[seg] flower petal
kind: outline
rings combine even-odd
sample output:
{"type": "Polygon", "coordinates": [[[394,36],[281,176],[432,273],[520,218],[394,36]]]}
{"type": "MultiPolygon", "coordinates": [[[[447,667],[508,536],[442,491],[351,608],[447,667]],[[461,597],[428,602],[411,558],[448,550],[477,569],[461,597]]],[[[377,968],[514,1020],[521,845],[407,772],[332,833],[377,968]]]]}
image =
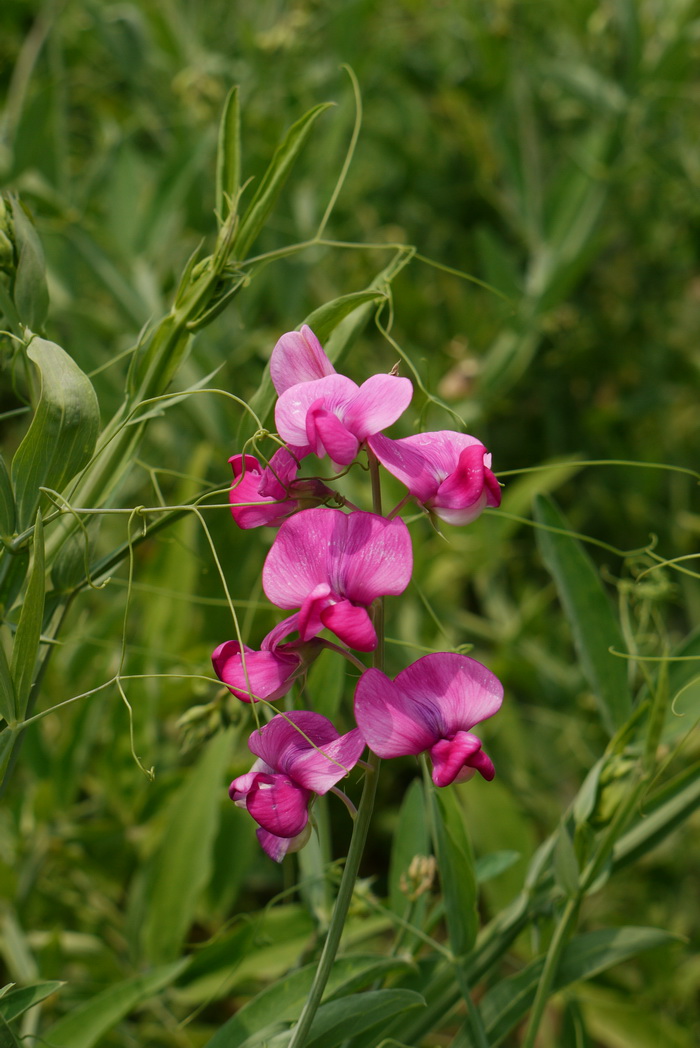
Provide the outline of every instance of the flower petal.
{"type": "Polygon", "coordinates": [[[246,808],[260,826],[277,836],[290,838],[302,832],[308,820],[308,806],[312,793],[280,774],[269,774],[261,773],[256,776],[246,797],[246,808]]]}
{"type": "Polygon", "coordinates": [[[468,731],[476,724],[494,715],[502,704],[503,688],[497,677],[478,661],[457,653],[436,653],[422,657],[398,674],[394,682],[401,690],[405,698],[410,696],[433,709],[440,725],[440,729],[436,738],[450,738],[460,731],[468,731]]]}
{"type": "Polygon", "coordinates": [[[307,843],[311,834],[311,826],[308,822],[301,833],[292,838],[277,837],[261,827],[256,832],[260,844],[268,856],[278,863],[282,861],[286,854],[298,851],[307,843]]]}
{"type": "Polygon", "coordinates": [[[321,407],[312,407],[306,415],[306,427],[308,443],[314,449],[314,453],[320,457],[327,453],[335,464],[347,465],[354,461],[359,449],[359,443],[357,439],[336,415],[321,407]]]}
{"type": "Polygon", "coordinates": [[[365,381],[350,402],[345,408],[341,417],[344,423],[355,435],[360,442],[388,427],[401,416],[411,401],[413,388],[409,379],[391,375],[376,374],[365,381]]]}
{"type": "Polygon", "coordinates": [[[249,750],[276,771],[293,778],[292,770],[294,761],[299,754],[315,747],[321,747],[338,739],[338,732],[330,721],[325,717],[312,711],[294,711],[286,714],[278,714],[259,730],[255,730],[251,735],[248,742],[249,750]]]}
{"type": "Polygon", "coordinates": [[[449,523],[462,526],[477,518],[486,506],[487,500],[484,459],[487,453],[483,446],[478,444],[464,449],[460,455],[456,469],[443,481],[434,497],[429,503],[429,508],[449,523]]]}
{"type": "Polygon", "coordinates": [[[365,741],[359,729],[356,728],[333,741],[324,744],[317,749],[311,748],[304,751],[298,751],[288,764],[288,775],[296,782],[307,789],[319,794],[324,794],[354,768],[365,747],[365,741]]]}
{"type": "Polygon", "coordinates": [[[281,395],[288,388],[299,383],[311,381],[335,373],[334,368],[324,351],[319,341],[308,326],[304,325],[299,332],[294,331],[283,334],[273,349],[270,360],[270,375],[277,394],[281,395]]]}
{"type": "Polygon", "coordinates": [[[321,407],[330,413],[342,416],[343,408],[354,398],[358,391],[357,385],[350,379],[343,375],[333,374],[313,381],[301,382],[286,389],[280,396],[275,408],[275,420],[277,429],[283,440],[295,447],[316,449],[308,442],[306,423],[308,413],[314,407],[321,407]]]}
{"type": "Polygon", "coordinates": [[[394,441],[381,435],[370,438],[369,444],[383,466],[408,488],[409,492],[421,502],[426,502],[436,494],[440,485],[458,466],[460,454],[468,447],[476,446],[484,447],[474,436],[447,430],[421,433],[394,441]]]}
{"type": "Polygon", "coordinates": [[[284,488],[275,481],[275,491],[268,490],[264,495],[261,490],[267,479],[265,475],[266,471],[261,471],[259,464],[253,456],[243,456],[237,455],[229,460],[236,478],[229,494],[232,514],[237,525],[244,530],[261,526],[277,526],[299,507],[295,499],[286,499],[284,488]],[[245,461],[245,471],[243,471],[243,461],[245,461]]]}
{"type": "Polygon", "coordinates": [[[430,750],[430,756],[433,763],[432,779],[436,786],[441,787],[449,785],[454,782],[473,756],[481,750],[481,740],[470,732],[459,731],[452,739],[440,739],[430,750]]]}
{"type": "Polygon", "coordinates": [[[287,694],[291,688],[300,668],[302,660],[298,654],[267,650],[259,651],[244,648],[245,659],[241,654],[241,648],[237,641],[227,641],[217,647],[212,655],[214,671],[234,696],[245,702],[257,701],[261,699],[273,702],[287,694]]]}
{"type": "Polygon", "coordinates": [[[356,511],[346,516],[346,531],[341,547],[339,543],[330,548],[329,571],[331,588],[339,595],[345,596],[354,603],[367,606],[380,595],[401,595],[410,581],[412,569],[412,550],[409,532],[404,522],[398,517],[391,521],[371,513],[356,511]]]}
{"type": "Polygon", "coordinates": [[[321,611],[320,618],[322,625],[332,631],[342,642],[359,651],[373,651],[377,645],[377,636],[369,615],[365,608],[353,605],[348,600],[342,600],[327,607],[321,611]]]}
{"type": "Polygon", "coordinates": [[[441,736],[440,723],[432,704],[422,702],[419,696],[407,694],[394,682],[378,669],[370,669],[364,673],[357,684],[354,700],[355,719],[362,734],[370,748],[379,756],[385,758],[419,754],[434,745],[441,736]]]}
{"type": "Polygon", "coordinates": [[[271,602],[281,608],[299,608],[318,584],[328,583],[327,557],[333,534],[339,526],[339,518],[345,516],[341,511],[317,507],[300,512],[283,523],[266,558],[262,575],[264,592],[271,602]]]}

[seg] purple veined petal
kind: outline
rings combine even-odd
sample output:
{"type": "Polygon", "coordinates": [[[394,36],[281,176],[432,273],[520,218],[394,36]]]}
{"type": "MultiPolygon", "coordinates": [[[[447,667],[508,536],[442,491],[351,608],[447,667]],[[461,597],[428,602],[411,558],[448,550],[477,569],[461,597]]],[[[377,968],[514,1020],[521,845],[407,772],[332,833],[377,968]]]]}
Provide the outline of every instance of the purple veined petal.
{"type": "Polygon", "coordinates": [[[459,731],[468,731],[476,724],[492,716],[500,709],[503,698],[503,687],[497,677],[478,661],[457,653],[434,653],[422,657],[397,675],[395,683],[401,690],[405,698],[410,696],[433,709],[437,718],[438,730],[435,739],[452,737],[459,731]]]}
{"type": "Polygon", "coordinates": [[[331,546],[329,561],[330,584],[335,592],[346,597],[354,603],[368,606],[378,597],[384,595],[399,595],[405,590],[411,578],[412,566],[412,550],[409,532],[404,522],[398,517],[391,521],[371,513],[355,511],[346,516],[346,532],[341,542],[331,546]]]}
{"type": "Polygon", "coordinates": [[[300,785],[317,794],[324,794],[352,770],[361,756],[365,746],[365,741],[359,729],[355,728],[346,734],[330,742],[326,743],[318,749],[310,748],[297,752],[288,764],[288,775],[300,785]]]}
{"type": "Polygon", "coordinates": [[[341,465],[347,465],[354,461],[359,449],[359,442],[354,435],[335,414],[331,413],[323,407],[312,407],[306,415],[306,428],[308,443],[319,457],[328,454],[332,461],[341,465]]]}
{"type": "Polygon", "coordinates": [[[319,341],[308,326],[304,325],[299,332],[294,331],[283,334],[275,345],[270,358],[270,375],[278,396],[294,385],[315,380],[336,373],[334,368],[324,351],[319,341]]]}
{"type": "Polygon", "coordinates": [[[280,437],[291,446],[304,448],[311,447],[307,435],[306,421],[308,413],[313,407],[323,407],[326,411],[341,416],[345,406],[354,398],[358,391],[357,385],[350,379],[343,375],[333,374],[314,381],[302,382],[286,389],[278,399],[275,409],[275,422],[280,437]]]}
{"type": "Polygon", "coordinates": [[[291,838],[301,833],[308,821],[308,805],[312,796],[311,792],[292,781],[284,775],[259,773],[255,778],[246,796],[246,806],[248,811],[258,824],[276,836],[291,838]]]}
{"type": "Polygon", "coordinates": [[[441,737],[439,716],[432,703],[424,703],[419,695],[408,694],[382,672],[376,669],[370,669],[361,676],[356,688],[354,700],[355,719],[362,734],[368,745],[379,757],[388,758],[420,754],[436,743],[441,737]]]}
{"type": "Polygon", "coordinates": [[[302,511],[285,521],[281,527],[267,556],[262,573],[264,591],[268,599],[279,608],[299,608],[316,586],[329,582],[327,566],[328,551],[334,531],[343,526],[338,519],[345,516],[340,510],[317,507],[302,511]]]}
{"type": "Polygon", "coordinates": [[[328,718],[311,711],[294,711],[287,714],[278,714],[259,730],[253,731],[248,742],[249,750],[276,771],[293,779],[293,762],[299,754],[315,747],[322,747],[338,739],[338,732],[328,718]]]}
{"type": "Polygon", "coordinates": [[[444,787],[454,783],[473,757],[481,750],[481,740],[470,732],[460,731],[452,739],[441,739],[431,747],[429,752],[433,765],[432,780],[437,787],[444,787]]]}
{"type": "Polygon", "coordinates": [[[363,607],[352,605],[348,600],[342,600],[336,603],[331,604],[321,611],[320,618],[322,625],[332,631],[344,643],[349,647],[364,652],[373,651],[377,645],[377,635],[367,610],[363,607]]]}
{"type": "Polygon", "coordinates": [[[274,702],[288,693],[300,668],[302,660],[298,654],[267,650],[255,651],[245,647],[245,664],[241,652],[241,648],[237,641],[227,641],[217,647],[212,655],[212,661],[215,672],[233,695],[244,702],[258,701],[262,699],[274,702]]]}
{"type": "Polygon", "coordinates": [[[268,856],[279,864],[287,854],[300,850],[308,841],[311,834],[311,826],[308,822],[301,833],[292,838],[277,837],[261,827],[257,829],[256,833],[259,843],[268,856]]]}
{"type": "Polygon", "coordinates": [[[393,424],[403,413],[411,401],[413,388],[409,379],[391,375],[376,374],[365,381],[352,399],[345,408],[341,417],[347,428],[352,431],[360,442],[393,424]]]}

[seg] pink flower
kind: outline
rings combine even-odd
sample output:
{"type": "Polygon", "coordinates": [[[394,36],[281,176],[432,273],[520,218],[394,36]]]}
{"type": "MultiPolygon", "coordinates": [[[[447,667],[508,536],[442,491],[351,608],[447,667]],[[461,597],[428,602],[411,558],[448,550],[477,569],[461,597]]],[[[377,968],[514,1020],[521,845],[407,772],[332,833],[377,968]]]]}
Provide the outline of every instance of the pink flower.
{"type": "Polygon", "coordinates": [[[347,377],[337,374],[312,331],[306,326],[299,332],[286,333],[276,344],[270,362],[270,373],[279,397],[275,410],[277,432],[293,449],[300,458],[312,452],[321,458],[327,453],[335,464],[346,465],[354,460],[362,443],[396,421],[409,404],[412,396],[412,383],[407,379],[391,375],[374,375],[360,387],[347,377]]]}
{"type": "Polygon", "coordinates": [[[501,500],[500,486],[491,470],[491,457],[484,446],[474,437],[451,431],[427,432],[394,441],[381,435],[371,436],[368,442],[372,450],[384,467],[405,485],[413,496],[429,510],[448,523],[456,525],[466,524],[477,518],[485,507],[499,507],[501,500]]]}
{"type": "Polygon", "coordinates": [[[212,661],[215,673],[236,697],[245,702],[264,700],[274,702],[288,693],[296,679],[304,673],[321,650],[320,641],[294,641],[282,644],[278,641],[296,627],[289,618],[273,629],[263,640],[259,652],[244,646],[245,661],[242,656],[240,643],[232,640],[224,642],[216,648],[212,655],[212,661]]]}
{"type": "Polygon", "coordinates": [[[412,568],[412,553],[408,528],[399,518],[390,521],[375,514],[359,511],[346,514],[339,510],[320,507],[302,511],[283,523],[268,554],[263,570],[263,587],[268,600],[284,609],[299,608],[296,623],[301,640],[310,640],[326,626],[349,646],[361,651],[370,651],[376,647],[377,637],[367,609],[378,596],[402,593],[410,580],[412,568]]]}
{"type": "Polygon", "coordinates": [[[249,772],[234,779],[229,788],[229,796],[240,807],[246,808],[259,826],[257,836],[266,853],[279,863],[287,852],[302,847],[308,837],[308,810],[314,794],[325,794],[354,767],[366,745],[358,728],[340,737],[330,720],[321,715],[306,710],[273,717],[263,728],[251,734],[248,746],[258,758],[249,772]]]}
{"type": "Polygon", "coordinates": [[[370,669],[362,675],[356,688],[354,706],[356,721],[368,745],[378,756],[389,758],[428,752],[433,764],[432,781],[439,787],[468,780],[477,770],[489,782],[495,775],[494,765],[481,747],[481,740],[470,732],[472,727],[496,713],[502,704],[503,688],[498,679],[479,662],[458,653],[437,653],[424,656],[398,674],[394,681],[377,669],[370,669]]]}
{"type": "Polygon", "coordinates": [[[312,498],[323,499],[332,493],[321,481],[306,478],[296,479],[299,466],[297,459],[285,448],[279,448],[272,457],[268,467],[262,468],[256,457],[249,455],[234,455],[229,460],[234,476],[230,497],[232,515],[240,528],[247,529],[265,525],[278,526],[289,516],[300,508],[301,500],[312,498]]]}

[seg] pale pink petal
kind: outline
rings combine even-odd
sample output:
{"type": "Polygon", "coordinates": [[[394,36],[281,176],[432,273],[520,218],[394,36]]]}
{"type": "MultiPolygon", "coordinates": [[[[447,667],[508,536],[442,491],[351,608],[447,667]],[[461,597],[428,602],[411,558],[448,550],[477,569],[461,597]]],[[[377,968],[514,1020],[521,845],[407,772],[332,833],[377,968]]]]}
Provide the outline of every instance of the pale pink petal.
{"type": "Polygon", "coordinates": [[[390,375],[377,374],[365,381],[352,399],[343,410],[341,417],[344,423],[355,435],[360,442],[393,424],[407,408],[412,398],[413,387],[409,379],[390,375]]]}
{"type": "Polygon", "coordinates": [[[364,607],[352,605],[349,601],[344,600],[329,605],[321,611],[320,618],[322,625],[332,631],[344,643],[349,647],[363,652],[375,650],[377,644],[377,636],[370,617],[364,607]]]}
{"type": "Polygon", "coordinates": [[[336,373],[334,368],[324,351],[319,341],[308,326],[304,325],[299,332],[293,331],[282,335],[273,349],[270,360],[270,375],[277,394],[281,395],[288,388],[299,383],[311,381],[336,373]]]}
{"type": "MultiPolygon", "coordinates": [[[[374,514],[356,511],[346,516],[346,532],[340,545],[331,545],[329,563],[331,588],[338,594],[345,596],[354,603],[367,606],[380,595],[399,595],[406,589],[412,574],[412,550],[409,532],[403,521],[398,517],[391,521],[374,514]]],[[[333,536],[340,537],[340,529],[333,536]]]]}
{"type": "Polygon", "coordinates": [[[407,755],[417,755],[435,744],[441,736],[439,719],[432,704],[423,702],[419,696],[408,695],[377,668],[364,672],[357,685],[354,700],[355,719],[362,734],[370,748],[380,757],[389,758],[407,755]]]}
{"type": "Polygon", "coordinates": [[[350,379],[342,375],[334,374],[314,381],[301,382],[286,389],[280,396],[275,408],[275,421],[279,435],[288,443],[296,447],[316,449],[308,442],[306,419],[309,411],[315,407],[321,407],[333,414],[341,415],[345,405],[353,399],[358,391],[357,385],[350,379]]]}
{"type": "Polygon", "coordinates": [[[300,752],[335,741],[338,737],[338,732],[327,718],[311,711],[294,711],[287,714],[278,714],[259,730],[253,731],[248,742],[249,750],[277,771],[292,777],[291,769],[294,761],[300,752]]]}
{"type": "Polygon", "coordinates": [[[433,709],[439,728],[435,738],[450,738],[459,731],[468,731],[476,724],[494,715],[501,707],[503,696],[503,688],[497,677],[478,661],[457,653],[435,653],[420,658],[400,673],[395,681],[405,697],[412,696],[415,702],[420,695],[420,702],[433,709]]]}
{"type": "Polygon", "coordinates": [[[308,820],[308,805],[311,798],[311,792],[282,775],[261,773],[256,776],[246,797],[246,808],[257,823],[270,833],[282,837],[294,837],[302,831],[308,820]]]}
{"type": "Polygon", "coordinates": [[[353,434],[336,415],[328,411],[323,407],[314,407],[309,410],[306,419],[306,428],[308,443],[320,458],[327,453],[334,462],[343,465],[347,465],[354,461],[359,448],[358,440],[353,434]]]}
{"type": "Polygon", "coordinates": [[[470,764],[470,760],[481,748],[481,739],[467,732],[459,731],[452,739],[440,739],[429,751],[433,766],[432,778],[435,785],[441,787],[449,785],[455,781],[465,766],[470,764]]]}
{"type": "Polygon", "coordinates": [[[287,773],[293,781],[317,794],[324,794],[351,771],[359,759],[365,747],[365,741],[359,729],[356,728],[333,741],[320,745],[318,749],[308,748],[303,751],[299,750],[287,764],[287,773]]]}
{"type": "Polygon", "coordinates": [[[318,584],[328,583],[327,557],[332,537],[339,526],[338,519],[345,516],[341,511],[318,507],[302,511],[283,523],[267,556],[262,575],[264,592],[271,602],[281,608],[299,608],[318,584]]]}
{"type": "Polygon", "coordinates": [[[287,694],[291,688],[301,666],[301,658],[298,654],[267,651],[254,651],[245,647],[245,662],[242,657],[240,645],[235,641],[227,641],[217,647],[212,655],[214,671],[234,696],[245,702],[257,701],[261,699],[273,702],[287,694]]]}

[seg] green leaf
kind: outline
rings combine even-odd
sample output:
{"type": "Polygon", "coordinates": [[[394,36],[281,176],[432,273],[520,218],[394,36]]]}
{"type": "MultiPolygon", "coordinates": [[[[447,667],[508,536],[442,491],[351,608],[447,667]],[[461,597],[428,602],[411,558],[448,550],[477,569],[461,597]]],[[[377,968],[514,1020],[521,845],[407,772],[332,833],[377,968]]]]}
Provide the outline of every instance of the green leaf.
{"type": "Polygon", "coordinates": [[[386,301],[387,297],[386,290],[370,288],[362,291],[341,296],[323,305],[309,314],[304,322],[312,329],[321,343],[325,343],[339,324],[343,320],[361,306],[376,304],[386,301]]]}
{"type": "Polygon", "coordinates": [[[366,992],[358,996],[352,995],[320,1006],[309,1031],[305,1048],[333,1048],[344,1043],[348,1038],[362,1034],[378,1023],[383,1023],[399,1014],[403,1014],[412,1009],[425,1006],[425,1000],[421,995],[413,991],[402,989],[388,989],[366,992]]]}
{"type": "Polygon", "coordinates": [[[20,1045],[4,1018],[0,1014],[0,1048],[20,1048],[20,1045]]]}
{"type": "Polygon", "coordinates": [[[0,631],[0,715],[9,723],[15,719],[16,713],[16,704],[15,691],[11,673],[6,654],[2,634],[5,631],[0,631]]]}
{"type": "Polygon", "coordinates": [[[37,232],[17,199],[12,199],[12,205],[15,241],[18,259],[13,291],[14,302],[23,325],[36,332],[42,328],[48,313],[49,301],[44,254],[37,232]]]}
{"type": "Polygon", "coordinates": [[[12,536],[15,530],[15,501],[9,474],[4,459],[0,453],[0,537],[5,538],[12,536]]]}
{"type": "Polygon", "coordinates": [[[654,795],[644,798],[642,805],[642,816],[639,823],[622,836],[616,843],[613,852],[613,864],[615,869],[635,862],[654,848],[696,811],[700,802],[700,763],[696,763],[674,779],[654,795]]]}
{"type": "Polygon", "coordinates": [[[36,365],[41,381],[40,393],[32,422],[13,459],[12,476],[17,502],[17,526],[20,531],[27,527],[33,519],[41,498],[40,485],[59,491],[88,463],[94,451],[100,422],[98,402],[91,382],[66,352],[54,343],[35,336],[28,345],[27,356],[36,365]]]}
{"type": "Polygon", "coordinates": [[[521,852],[503,849],[483,856],[476,861],[475,868],[477,883],[482,884],[493,879],[510,868],[521,859],[521,852]]]}
{"type": "Polygon", "coordinates": [[[448,932],[453,953],[457,956],[463,956],[471,949],[475,941],[478,928],[476,879],[473,854],[464,821],[463,813],[454,791],[447,789],[431,789],[438,864],[444,897],[448,932]]]}
{"type": "MultiPolygon", "coordinates": [[[[636,927],[624,927],[613,929],[604,929],[578,936],[571,941],[564,950],[552,987],[552,993],[580,980],[587,979],[643,951],[675,941],[677,937],[661,929],[636,927]]],[[[480,1005],[480,1010],[491,1048],[495,1048],[526,1015],[533,1001],[544,965],[544,958],[540,957],[516,975],[503,980],[486,993],[480,1005]]]]}
{"type": "Polygon", "coordinates": [[[153,963],[168,961],[177,956],[194,916],[199,899],[209,877],[212,864],[212,852],[219,820],[220,805],[218,799],[225,784],[225,771],[229,758],[231,739],[229,732],[223,732],[212,739],[204,749],[200,759],[187,777],[174,799],[164,831],[162,844],[152,859],[147,873],[146,908],[142,940],[146,957],[153,963]]]}
{"type": "Polygon", "coordinates": [[[155,995],[173,982],[190,962],[186,957],[174,963],[160,967],[145,975],[133,977],[109,988],[75,1009],[44,1032],[43,1039],[55,1048],[92,1048],[102,1036],[139,1005],[155,995]]]}
{"type": "Polygon", "coordinates": [[[33,559],[24,601],[20,614],[13,647],[11,663],[11,673],[14,684],[16,717],[19,721],[24,718],[34,677],[35,665],[39,648],[45,601],[45,577],[43,528],[41,516],[38,512],[36,519],[34,534],[33,559]]]}
{"type": "Polygon", "coordinates": [[[219,129],[216,169],[216,208],[220,221],[225,221],[230,209],[227,199],[235,205],[240,186],[240,159],[241,155],[240,138],[240,107],[238,86],[234,86],[229,92],[225,102],[219,129]]]}
{"type": "MultiPolygon", "coordinates": [[[[278,1023],[290,1023],[297,1020],[306,1000],[318,966],[314,963],[291,973],[271,986],[267,987],[244,1006],[222,1026],[207,1044],[207,1048],[250,1048],[261,1041],[278,1023]]],[[[408,966],[405,961],[395,958],[384,958],[371,955],[352,955],[336,958],[325,992],[326,997],[333,997],[352,993],[359,988],[394,971],[405,970],[408,966]]]]}
{"type": "Polygon", "coordinates": [[[401,917],[405,917],[410,904],[409,900],[405,892],[401,890],[402,877],[407,873],[412,860],[417,855],[427,856],[430,851],[423,790],[420,780],[415,780],[406,792],[399,813],[397,826],[393,836],[389,873],[389,902],[392,910],[401,917]]]}
{"type": "Polygon", "coordinates": [[[320,114],[329,109],[333,103],[323,103],[314,107],[291,127],[277,149],[270,164],[241,221],[235,243],[236,256],[240,259],[245,259],[249,249],[263,227],[292,168],[307,139],[313,124],[320,114]]]}
{"type": "MultiPolygon", "coordinates": [[[[611,735],[627,721],[632,710],[625,661],[609,653],[609,646],[624,651],[625,645],[619,624],[601,584],[597,570],[579,543],[569,535],[550,531],[538,530],[537,539],[542,557],[556,584],[559,597],[570,625],[584,674],[598,701],[599,710],[604,727],[611,735]]],[[[534,503],[534,516],[539,523],[563,531],[570,530],[568,523],[551,500],[539,495],[534,503]]]]}
{"type": "Polygon", "coordinates": [[[578,889],[580,873],[579,866],[573,844],[566,825],[561,824],[554,849],[553,863],[556,882],[561,886],[567,896],[574,896],[578,889]]]}
{"type": "Polygon", "coordinates": [[[35,1005],[58,991],[66,983],[59,981],[47,981],[12,990],[0,998],[0,1015],[8,1022],[13,1020],[35,1005]]]}

